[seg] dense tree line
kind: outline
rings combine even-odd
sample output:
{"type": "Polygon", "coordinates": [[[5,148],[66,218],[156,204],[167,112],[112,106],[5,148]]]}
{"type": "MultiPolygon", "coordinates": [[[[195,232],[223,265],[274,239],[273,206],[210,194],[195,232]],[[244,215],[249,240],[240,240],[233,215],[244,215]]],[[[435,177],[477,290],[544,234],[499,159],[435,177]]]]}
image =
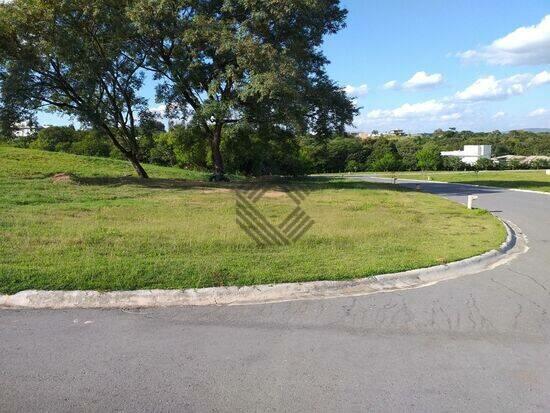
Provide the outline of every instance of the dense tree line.
{"type": "Polygon", "coordinates": [[[450,130],[405,137],[381,137],[366,139],[360,139],[351,135],[335,137],[323,143],[307,138],[301,140],[301,148],[308,170],[316,172],[394,171],[445,170],[466,170],[544,168],[550,167],[550,161],[538,160],[528,164],[515,160],[496,163],[484,158],[475,165],[464,164],[458,157],[443,157],[439,154],[443,151],[460,150],[465,145],[492,145],[493,157],[508,155],[533,156],[550,156],[550,133],[535,133],[524,131],[512,131],[504,133],[497,131],[486,133],[450,130]]]}
{"type": "MultiPolygon", "coordinates": [[[[522,131],[480,133],[452,131],[399,138],[384,137],[364,139],[348,134],[322,139],[312,135],[297,135],[282,127],[257,127],[257,125],[240,122],[233,125],[226,125],[223,131],[225,138],[221,147],[227,172],[248,175],[297,175],[311,173],[377,171],[459,170],[478,169],[498,169],[550,168],[548,161],[536,161],[528,165],[515,160],[496,164],[489,160],[483,159],[473,166],[464,164],[456,157],[441,157],[440,152],[446,150],[457,150],[468,144],[489,144],[493,146],[494,156],[507,155],[541,155],[550,156],[550,133],[534,133],[522,131]]],[[[211,147],[204,138],[202,129],[194,124],[173,126],[166,132],[164,124],[152,117],[143,121],[136,131],[136,139],[139,149],[137,156],[140,162],[205,170],[212,170],[211,147]]],[[[122,158],[121,154],[106,135],[95,129],[79,130],[72,127],[47,127],[26,138],[11,138],[10,142],[16,145],[52,151],[60,151],[83,155],[122,158]]]]}

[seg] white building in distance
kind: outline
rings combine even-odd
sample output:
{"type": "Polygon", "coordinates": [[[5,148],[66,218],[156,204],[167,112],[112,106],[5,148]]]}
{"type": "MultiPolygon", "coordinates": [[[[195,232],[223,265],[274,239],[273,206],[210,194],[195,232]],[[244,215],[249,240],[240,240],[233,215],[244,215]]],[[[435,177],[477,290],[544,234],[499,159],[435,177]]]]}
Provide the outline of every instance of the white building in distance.
{"type": "Polygon", "coordinates": [[[461,161],[467,164],[472,165],[476,164],[479,159],[483,158],[487,159],[491,159],[492,151],[492,145],[465,145],[463,150],[453,151],[447,151],[441,152],[441,156],[452,156],[461,158],[461,161]]]}

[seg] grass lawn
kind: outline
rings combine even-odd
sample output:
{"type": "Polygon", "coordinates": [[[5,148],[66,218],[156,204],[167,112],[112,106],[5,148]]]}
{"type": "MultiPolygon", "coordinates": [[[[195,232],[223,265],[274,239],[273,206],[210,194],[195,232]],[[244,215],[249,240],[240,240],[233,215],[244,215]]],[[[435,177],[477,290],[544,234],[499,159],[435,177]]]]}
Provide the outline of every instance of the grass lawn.
{"type": "MultiPolygon", "coordinates": [[[[360,182],[319,179],[307,180],[312,192],[302,206],[316,223],[307,234],[296,243],[288,246],[257,247],[235,223],[235,198],[233,190],[240,182],[221,185],[204,182],[207,174],[172,168],[146,166],[153,179],[143,182],[132,176],[132,169],[126,162],[6,147],[0,147],[0,293],[13,293],[27,289],[87,289],[110,290],[152,288],[193,288],[226,285],[242,285],[327,279],[334,280],[354,278],[444,263],[478,254],[498,246],[505,239],[505,232],[499,221],[483,210],[469,211],[462,206],[434,196],[393,187],[360,182]],[[70,174],[71,179],[53,179],[55,173],[70,174]]],[[[275,186],[259,204],[264,214],[277,224],[294,206],[285,193],[275,186]]]]}
{"type": "Polygon", "coordinates": [[[550,192],[550,175],[546,175],[545,170],[512,170],[508,171],[481,171],[478,173],[472,171],[464,172],[403,172],[382,174],[385,176],[395,176],[403,178],[425,180],[427,180],[430,176],[433,180],[440,181],[473,184],[498,187],[523,189],[550,192]]]}

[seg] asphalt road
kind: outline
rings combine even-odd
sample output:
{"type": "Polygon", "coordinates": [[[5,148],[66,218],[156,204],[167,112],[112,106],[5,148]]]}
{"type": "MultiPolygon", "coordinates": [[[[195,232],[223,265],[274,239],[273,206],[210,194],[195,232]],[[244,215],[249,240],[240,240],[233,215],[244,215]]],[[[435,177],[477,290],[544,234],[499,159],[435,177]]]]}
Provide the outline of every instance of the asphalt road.
{"type": "Polygon", "coordinates": [[[512,262],[496,269],[418,289],[352,298],[234,307],[180,308],[133,311],[108,310],[32,311],[0,310],[0,412],[124,411],[128,412],[177,411],[453,411],[514,412],[550,412],[550,196],[473,187],[430,183],[422,185],[424,189],[465,203],[466,194],[479,194],[479,205],[517,224],[528,235],[530,251],[512,262]]]}

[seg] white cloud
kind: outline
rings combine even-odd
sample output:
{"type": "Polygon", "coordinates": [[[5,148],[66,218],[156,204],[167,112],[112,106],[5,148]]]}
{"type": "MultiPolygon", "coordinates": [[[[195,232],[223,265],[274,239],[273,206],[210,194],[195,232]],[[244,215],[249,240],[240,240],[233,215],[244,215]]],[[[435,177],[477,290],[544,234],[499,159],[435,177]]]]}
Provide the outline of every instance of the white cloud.
{"type": "MultiPolygon", "coordinates": [[[[496,119],[502,119],[509,126],[511,117],[504,112],[487,113],[487,109],[480,102],[486,101],[503,100],[512,96],[521,95],[532,89],[550,83],[550,74],[547,70],[537,74],[522,73],[500,79],[493,76],[488,76],[477,80],[465,89],[454,94],[440,99],[434,99],[416,103],[407,103],[395,108],[385,109],[373,109],[367,112],[363,112],[356,120],[357,124],[363,127],[380,128],[397,125],[420,130],[428,130],[433,127],[444,127],[451,122],[456,122],[456,126],[460,126],[476,130],[481,124],[485,127],[493,127],[492,123],[487,123],[487,120],[496,119]]],[[[550,114],[550,109],[541,109],[533,112],[530,116],[546,116],[550,114]]]]}
{"type": "Polygon", "coordinates": [[[157,115],[164,116],[164,115],[166,111],[166,105],[162,104],[159,105],[154,107],[149,108],[150,112],[157,115]]]}
{"type": "Polygon", "coordinates": [[[429,74],[424,71],[417,72],[409,79],[402,84],[395,80],[387,81],[382,87],[383,89],[388,90],[407,89],[412,90],[425,89],[432,88],[437,86],[443,82],[443,75],[439,73],[429,74]]]}
{"type": "Polygon", "coordinates": [[[489,76],[479,79],[462,91],[456,93],[454,98],[464,101],[476,101],[503,100],[509,97],[524,94],[530,88],[537,87],[550,82],[550,73],[545,71],[535,75],[531,74],[520,74],[497,80],[495,76],[489,76]]]}
{"type": "Polygon", "coordinates": [[[424,71],[421,71],[414,74],[410,79],[403,83],[403,87],[407,89],[415,89],[428,88],[436,86],[443,82],[443,75],[439,73],[429,74],[424,71]]]}
{"type": "Polygon", "coordinates": [[[394,90],[399,88],[399,84],[396,80],[392,80],[387,82],[382,86],[383,89],[390,90],[394,90]]]}
{"type": "Polygon", "coordinates": [[[461,119],[463,116],[463,114],[458,112],[454,112],[454,113],[443,115],[440,118],[440,120],[444,121],[455,120],[461,119]]]}
{"type": "Polygon", "coordinates": [[[436,100],[430,100],[428,101],[412,104],[407,103],[397,108],[389,110],[384,110],[378,109],[370,111],[366,115],[368,119],[402,119],[422,117],[438,115],[450,110],[455,106],[436,100]]]}
{"type": "Polygon", "coordinates": [[[439,85],[443,82],[443,75],[440,73],[434,73],[432,76],[425,72],[416,72],[410,79],[403,83],[403,87],[406,89],[420,89],[432,87],[439,85]]]}
{"type": "Polygon", "coordinates": [[[502,83],[493,76],[489,76],[477,80],[471,85],[461,92],[457,92],[456,97],[461,100],[467,100],[471,101],[482,100],[499,100],[508,97],[513,91],[513,89],[506,88],[502,83]]]}
{"type": "Polygon", "coordinates": [[[538,117],[543,116],[550,115],[550,109],[540,108],[529,113],[529,116],[532,117],[538,117]]]}
{"type": "Polygon", "coordinates": [[[348,96],[354,97],[358,97],[367,95],[369,91],[369,89],[368,85],[364,84],[361,85],[356,87],[357,86],[348,85],[343,89],[348,96]]]}
{"type": "Polygon", "coordinates": [[[480,60],[485,61],[491,64],[504,65],[529,65],[550,64],[550,14],[544,17],[541,22],[535,25],[526,27],[521,27],[503,37],[496,40],[488,46],[483,47],[478,50],[469,50],[458,54],[458,56],[465,60],[480,60]]]}
{"type": "Polygon", "coordinates": [[[533,77],[529,84],[529,86],[538,86],[550,83],[550,72],[548,71],[544,71],[539,73],[533,77]]]}

